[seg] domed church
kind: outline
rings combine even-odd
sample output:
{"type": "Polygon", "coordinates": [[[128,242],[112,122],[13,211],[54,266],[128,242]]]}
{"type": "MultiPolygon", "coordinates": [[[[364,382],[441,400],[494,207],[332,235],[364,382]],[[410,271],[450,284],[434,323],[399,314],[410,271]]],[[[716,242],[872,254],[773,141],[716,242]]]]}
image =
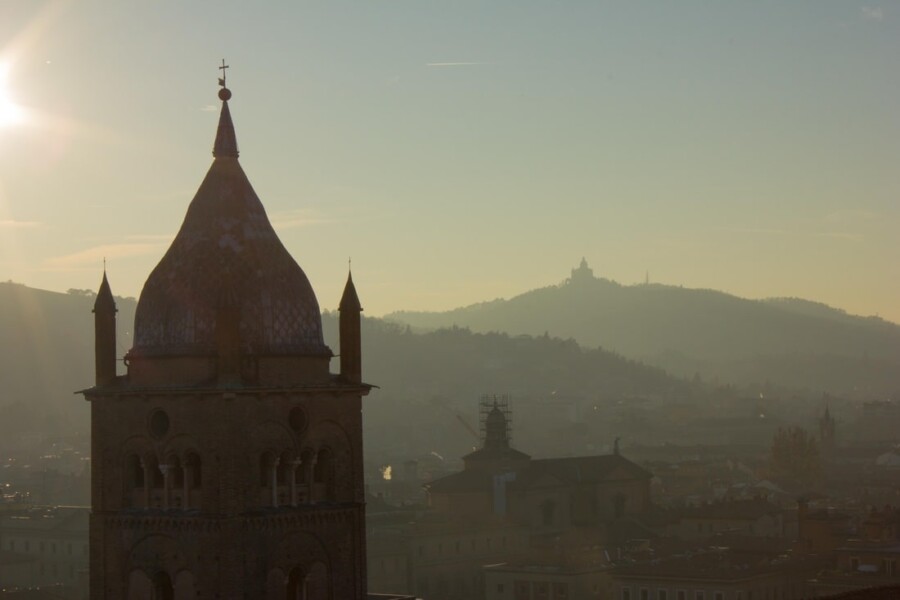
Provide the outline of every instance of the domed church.
{"type": "Polygon", "coordinates": [[[281,243],[239,162],[237,141],[229,107],[230,93],[223,78],[219,94],[222,104],[211,166],[190,205],[179,232],[143,287],[136,311],[133,348],[124,355],[127,374],[117,376],[116,307],[105,272],[94,308],[96,343],[96,384],[82,393],[91,404],[93,472],[90,535],[90,598],[95,599],[363,599],[366,595],[361,399],[371,388],[361,381],[360,304],[350,276],[340,302],[340,373],[330,373],[331,349],[324,343],[319,303],[304,272],[281,243]]]}

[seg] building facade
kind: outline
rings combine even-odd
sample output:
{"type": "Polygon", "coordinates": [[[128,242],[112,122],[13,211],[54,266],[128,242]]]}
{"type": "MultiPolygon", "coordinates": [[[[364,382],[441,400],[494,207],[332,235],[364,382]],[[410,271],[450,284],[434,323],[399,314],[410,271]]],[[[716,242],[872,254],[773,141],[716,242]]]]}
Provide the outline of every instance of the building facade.
{"type": "Polygon", "coordinates": [[[341,373],[330,373],[331,350],[324,343],[319,305],[307,277],[280,242],[238,160],[238,148],[228,102],[232,94],[223,84],[221,113],[210,167],[169,250],[146,281],[136,310],[133,348],[125,355],[126,375],[116,375],[116,306],[105,274],[96,302],[96,385],[83,393],[91,405],[93,466],[90,529],[90,593],[92,599],[246,598],[293,599],[365,599],[366,585],[361,399],[370,389],[361,380],[359,300],[350,277],[340,304],[341,373]]]}
{"type": "Polygon", "coordinates": [[[27,509],[10,511],[0,514],[0,590],[6,589],[65,586],[70,597],[83,598],[81,587],[85,584],[88,564],[88,508],[68,506],[54,507],[31,506],[27,509]]]}

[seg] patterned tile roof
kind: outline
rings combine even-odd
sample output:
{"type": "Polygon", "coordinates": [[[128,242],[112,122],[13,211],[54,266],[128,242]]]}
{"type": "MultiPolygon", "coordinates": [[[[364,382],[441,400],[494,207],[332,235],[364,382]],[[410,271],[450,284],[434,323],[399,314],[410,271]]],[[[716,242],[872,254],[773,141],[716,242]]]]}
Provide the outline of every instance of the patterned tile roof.
{"type": "Polygon", "coordinates": [[[227,101],[224,101],[217,134],[213,163],[189,207],[182,226],[167,252],[146,281],[136,310],[134,336],[136,353],[147,355],[198,354],[211,353],[215,349],[217,316],[226,308],[239,314],[240,343],[245,352],[260,354],[332,354],[324,342],[318,302],[306,275],[284,247],[274,230],[256,193],[238,162],[236,140],[227,101]]]}

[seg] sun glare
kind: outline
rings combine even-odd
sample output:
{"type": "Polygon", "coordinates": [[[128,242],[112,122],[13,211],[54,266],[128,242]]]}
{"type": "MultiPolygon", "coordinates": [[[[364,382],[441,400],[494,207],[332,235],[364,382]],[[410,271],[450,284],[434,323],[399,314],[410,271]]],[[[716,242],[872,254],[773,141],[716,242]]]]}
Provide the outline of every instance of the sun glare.
{"type": "Polygon", "coordinates": [[[24,109],[16,104],[10,95],[8,85],[8,65],[0,63],[0,127],[4,127],[20,123],[24,117],[24,109]]]}

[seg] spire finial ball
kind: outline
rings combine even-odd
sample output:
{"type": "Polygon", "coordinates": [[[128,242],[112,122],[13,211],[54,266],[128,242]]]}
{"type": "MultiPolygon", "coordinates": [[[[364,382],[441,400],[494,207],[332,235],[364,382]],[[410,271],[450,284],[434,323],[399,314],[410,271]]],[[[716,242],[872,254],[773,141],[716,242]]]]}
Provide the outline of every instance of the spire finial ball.
{"type": "Polygon", "coordinates": [[[219,99],[223,101],[228,101],[232,96],[232,92],[227,88],[223,87],[223,88],[219,90],[218,95],[219,99]]]}

